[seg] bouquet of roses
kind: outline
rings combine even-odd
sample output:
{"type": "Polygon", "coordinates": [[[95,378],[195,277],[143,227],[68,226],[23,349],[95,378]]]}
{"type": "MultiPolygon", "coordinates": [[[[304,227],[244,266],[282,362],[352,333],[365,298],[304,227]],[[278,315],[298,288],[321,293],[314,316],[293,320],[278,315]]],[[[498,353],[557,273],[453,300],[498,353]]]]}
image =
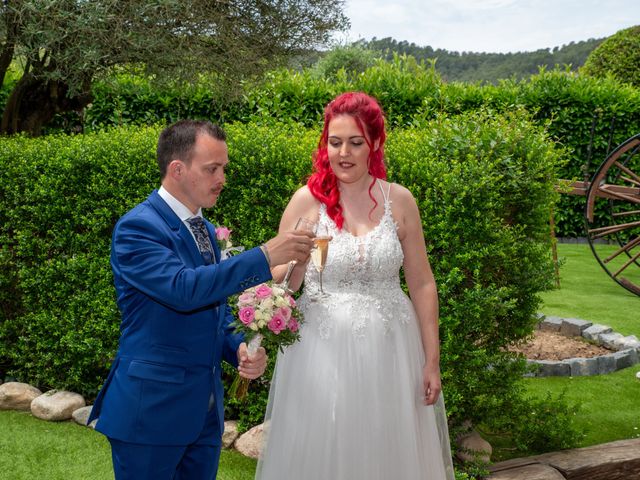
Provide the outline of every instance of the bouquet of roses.
{"type": "MultiPolygon", "coordinates": [[[[238,296],[237,301],[233,308],[237,317],[234,323],[237,332],[243,332],[248,345],[248,355],[254,355],[264,339],[267,344],[277,346],[280,351],[299,340],[299,327],[303,321],[302,315],[297,307],[294,299],[285,289],[282,285],[267,282],[248,289],[238,296]]],[[[232,384],[230,394],[242,400],[248,391],[249,380],[238,375],[232,384]]]]}

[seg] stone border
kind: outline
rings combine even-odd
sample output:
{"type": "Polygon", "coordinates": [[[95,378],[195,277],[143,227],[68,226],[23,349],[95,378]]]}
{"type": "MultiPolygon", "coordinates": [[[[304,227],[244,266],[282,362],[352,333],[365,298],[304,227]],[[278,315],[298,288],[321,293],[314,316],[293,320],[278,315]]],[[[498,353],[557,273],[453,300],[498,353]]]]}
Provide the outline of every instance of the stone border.
{"type": "Polygon", "coordinates": [[[538,371],[526,374],[529,377],[560,376],[586,376],[610,373],[625,368],[632,366],[640,361],[640,342],[636,336],[632,335],[626,337],[619,333],[614,332],[612,328],[604,325],[596,324],[580,319],[540,315],[541,320],[538,325],[539,330],[550,331],[569,337],[581,336],[586,339],[614,351],[610,354],[589,358],[571,358],[559,361],[539,360],[527,360],[528,364],[538,365],[538,371]]]}

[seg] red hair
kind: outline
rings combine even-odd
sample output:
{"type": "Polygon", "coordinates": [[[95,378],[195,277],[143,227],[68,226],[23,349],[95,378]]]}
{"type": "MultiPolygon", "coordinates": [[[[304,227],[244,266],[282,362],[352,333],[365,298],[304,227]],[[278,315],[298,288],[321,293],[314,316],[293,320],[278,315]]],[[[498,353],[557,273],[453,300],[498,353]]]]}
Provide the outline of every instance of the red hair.
{"type": "Polygon", "coordinates": [[[313,172],[309,179],[307,184],[313,196],[326,205],[328,215],[341,230],[344,220],[340,203],[340,195],[337,183],[337,179],[330,165],[327,152],[329,123],[338,115],[349,115],[353,117],[364,137],[370,150],[368,161],[368,172],[374,178],[369,188],[369,194],[374,202],[374,209],[377,203],[371,192],[377,178],[386,179],[386,169],[384,163],[384,152],[383,148],[386,137],[383,111],[375,99],[362,92],[348,92],[340,95],[330,102],[325,108],[323,129],[318,146],[313,155],[313,172]],[[378,148],[373,150],[377,142],[378,148]]]}

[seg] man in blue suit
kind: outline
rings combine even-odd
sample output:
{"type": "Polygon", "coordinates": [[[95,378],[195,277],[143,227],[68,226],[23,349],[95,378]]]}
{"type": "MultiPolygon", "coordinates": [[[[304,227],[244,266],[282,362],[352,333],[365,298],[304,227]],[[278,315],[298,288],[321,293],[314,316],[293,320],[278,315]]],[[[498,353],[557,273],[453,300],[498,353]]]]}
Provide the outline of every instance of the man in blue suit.
{"type": "Polygon", "coordinates": [[[281,234],[262,245],[220,262],[214,226],[202,218],[201,209],[214,207],[225,182],[224,170],[228,160],[225,133],[210,122],[184,120],[168,127],[160,135],[156,152],[163,185],[120,219],[113,232],[111,259],[118,304],[122,317],[119,348],[108,377],[95,402],[89,421],[98,418],[96,429],[106,435],[111,443],[115,479],[191,480],[214,479],[217,471],[223,428],[223,389],[221,379],[221,359],[237,366],[241,376],[251,379],[261,376],[267,366],[264,348],[249,358],[246,345],[230,326],[232,319],[226,306],[227,297],[271,278],[270,267],[293,260],[306,262],[312,245],[311,234],[297,231],[281,234]]]}

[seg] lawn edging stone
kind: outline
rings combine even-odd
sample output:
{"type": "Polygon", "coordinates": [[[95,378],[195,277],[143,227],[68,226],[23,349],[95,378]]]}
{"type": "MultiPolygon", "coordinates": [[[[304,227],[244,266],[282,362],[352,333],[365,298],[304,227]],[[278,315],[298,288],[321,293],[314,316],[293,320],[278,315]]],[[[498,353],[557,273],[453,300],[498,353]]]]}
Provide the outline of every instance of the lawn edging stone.
{"type": "Polygon", "coordinates": [[[635,335],[625,336],[616,332],[610,327],[575,318],[565,318],[554,316],[547,316],[539,314],[538,330],[555,332],[568,337],[580,336],[599,345],[612,350],[611,354],[588,358],[579,357],[556,361],[552,360],[533,360],[527,359],[528,364],[538,366],[537,370],[527,375],[536,377],[555,376],[586,376],[610,373],[637,364],[640,360],[640,342],[635,335]]]}

